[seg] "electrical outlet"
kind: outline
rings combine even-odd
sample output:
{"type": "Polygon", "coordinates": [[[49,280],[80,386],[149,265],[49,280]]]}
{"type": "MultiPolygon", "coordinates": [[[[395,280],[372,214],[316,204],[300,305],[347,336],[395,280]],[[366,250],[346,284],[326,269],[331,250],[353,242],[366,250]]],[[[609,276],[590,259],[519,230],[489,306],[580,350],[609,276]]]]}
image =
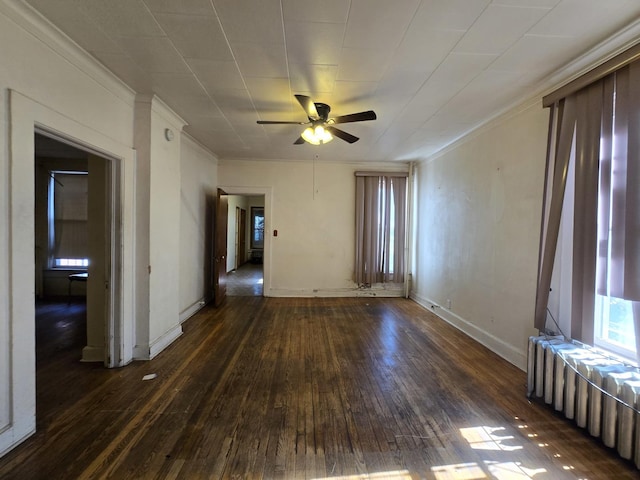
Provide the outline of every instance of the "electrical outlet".
{"type": "Polygon", "coordinates": [[[447,305],[447,309],[449,309],[450,311],[451,307],[451,299],[447,299],[446,303],[447,305]]]}

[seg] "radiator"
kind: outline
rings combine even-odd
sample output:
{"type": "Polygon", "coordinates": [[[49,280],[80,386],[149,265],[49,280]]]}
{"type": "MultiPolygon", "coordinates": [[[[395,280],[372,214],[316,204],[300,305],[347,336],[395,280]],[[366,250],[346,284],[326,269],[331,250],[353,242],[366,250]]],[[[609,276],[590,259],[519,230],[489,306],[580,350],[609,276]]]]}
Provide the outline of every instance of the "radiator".
{"type": "Polygon", "coordinates": [[[640,470],[640,415],[636,412],[640,407],[640,373],[638,369],[604,356],[594,351],[566,340],[561,336],[533,336],[529,338],[527,370],[528,395],[540,398],[581,428],[587,429],[592,436],[599,437],[607,447],[614,448],[622,458],[633,460],[640,470]]]}

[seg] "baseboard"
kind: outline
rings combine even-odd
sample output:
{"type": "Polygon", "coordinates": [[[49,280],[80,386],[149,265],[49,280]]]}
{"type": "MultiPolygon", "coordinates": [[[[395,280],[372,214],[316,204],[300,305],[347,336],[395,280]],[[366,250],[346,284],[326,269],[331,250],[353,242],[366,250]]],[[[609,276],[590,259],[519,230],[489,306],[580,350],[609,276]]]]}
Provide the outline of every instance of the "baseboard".
{"type": "Polygon", "coordinates": [[[179,316],[179,322],[182,323],[188,319],[196,313],[205,306],[206,302],[204,298],[202,298],[181,312],[179,316]]]}
{"type": "Polygon", "coordinates": [[[0,458],[27,440],[36,433],[36,424],[35,415],[30,418],[26,429],[20,430],[14,426],[4,429],[0,431],[0,458]]]}
{"type": "Polygon", "coordinates": [[[410,298],[426,309],[432,312],[442,319],[503,358],[521,370],[526,371],[527,360],[526,355],[526,351],[521,350],[486,332],[467,320],[459,316],[435,302],[414,292],[411,292],[410,298]]]}
{"type": "Polygon", "coordinates": [[[133,360],[151,360],[161,352],[174,341],[182,335],[182,325],[178,324],[150,344],[135,345],[133,349],[133,360]]]}
{"type": "Polygon", "coordinates": [[[161,336],[151,343],[149,347],[149,359],[152,359],[156,356],[174,341],[181,336],[183,332],[181,324],[178,324],[161,336]]]}
{"type": "Polygon", "coordinates": [[[266,296],[271,297],[292,297],[311,298],[318,297],[322,298],[341,297],[372,297],[395,298],[404,296],[404,288],[370,288],[365,289],[355,288],[333,289],[302,289],[298,290],[290,289],[283,289],[271,288],[266,296]]]}
{"type": "Polygon", "coordinates": [[[133,349],[133,360],[145,360],[145,361],[150,359],[150,349],[148,345],[144,344],[145,345],[135,345],[133,349]]]}
{"type": "Polygon", "coordinates": [[[81,362],[88,362],[86,363],[95,362],[103,362],[104,364],[105,358],[105,351],[104,347],[90,346],[85,346],[82,351],[82,355],[81,362]]]}

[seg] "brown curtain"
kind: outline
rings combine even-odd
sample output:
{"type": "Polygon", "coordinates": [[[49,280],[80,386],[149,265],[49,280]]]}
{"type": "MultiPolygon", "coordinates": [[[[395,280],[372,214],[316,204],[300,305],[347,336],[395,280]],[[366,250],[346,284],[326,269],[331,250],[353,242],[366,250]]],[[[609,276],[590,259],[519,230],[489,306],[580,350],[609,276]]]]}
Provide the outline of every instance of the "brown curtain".
{"type": "MultiPolygon", "coordinates": [[[[544,239],[541,243],[541,252],[540,269],[536,299],[535,322],[535,327],[541,330],[545,329],[546,319],[546,313],[560,227],[561,217],[570,159],[576,120],[575,103],[575,96],[562,100],[553,108],[556,114],[553,118],[556,134],[554,140],[550,134],[549,142],[554,141],[554,145],[548,149],[548,156],[547,160],[548,168],[553,170],[551,185],[550,205],[547,217],[544,222],[546,234],[544,239]]],[[[549,131],[553,132],[554,128],[549,131]]]]}
{"type": "MultiPolygon", "coordinates": [[[[550,205],[543,224],[544,237],[541,246],[536,304],[535,325],[539,330],[545,327],[547,305],[562,211],[568,166],[573,147],[575,162],[575,187],[574,212],[564,212],[573,215],[573,260],[571,310],[571,337],[587,343],[593,343],[594,304],[596,292],[640,303],[640,179],[640,63],[634,62],[557,102],[552,108],[552,131],[556,132],[555,138],[550,135],[547,163],[549,169],[553,169],[550,205]]],[[[640,318],[635,314],[637,340],[640,346],[640,318]]],[[[634,312],[640,313],[640,308],[634,303],[634,312]]]]}
{"type": "Polygon", "coordinates": [[[611,93],[610,102],[615,113],[614,121],[603,125],[605,129],[603,137],[616,139],[608,145],[608,151],[603,150],[600,196],[605,216],[610,214],[610,218],[601,218],[601,223],[611,228],[601,228],[599,232],[599,266],[598,291],[615,297],[640,302],[640,126],[640,64],[634,63],[623,68],[615,74],[615,95],[611,93]],[[611,264],[607,265],[606,261],[609,248],[611,253],[611,264]],[[609,292],[606,291],[606,278],[609,278],[609,292]]]}
{"type": "Polygon", "coordinates": [[[369,285],[388,282],[399,283],[404,282],[406,209],[406,173],[400,176],[390,175],[374,175],[356,172],[356,238],[355,281],[360,285],[369,285]]]}
{"type": "Polygon", "coordinates": [[[573,224],[573,251],[571,337],[589,344],[593,343],[593,327],[595,295],[598,189],[598,172],[603,99],[603,82],[600,81],[576,93],[575,166],[575,188],[573,224]]]}
{"type": "Polygon", "coordinates": [[[618,70],[605,84],[605,105],[603,119],[603,144],[600,169],[600,191],[599,199],[601,203],[598,236],[598,268],[597,293],[631,301],[636,338],[636,353],[640,360],[640,86],[640,63],[635,62],[618,70]]]}

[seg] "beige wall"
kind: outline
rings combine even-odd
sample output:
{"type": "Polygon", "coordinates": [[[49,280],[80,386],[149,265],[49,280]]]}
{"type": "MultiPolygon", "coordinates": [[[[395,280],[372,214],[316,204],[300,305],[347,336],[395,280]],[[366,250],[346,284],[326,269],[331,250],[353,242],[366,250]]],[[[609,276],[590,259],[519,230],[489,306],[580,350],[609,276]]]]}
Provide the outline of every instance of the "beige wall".
{"type": "Polygon", "coordinates": [[[180,317],[183,320],[201,307],[203,302],[210,300],[212,292],[212,276],[211,257],[213,238],[213,213],[217,184],[217,159],[209,152],[187,136],[183,136],[181,148],[180,167],[181,196],[180,217],[180,317]]]}
{"type": "Polygon", "coordinates": [[[532,333],[543,182],[546,147],[548,113],[538,103],[493,123],[435,159],[418,164],[417,218],[415,264],[413,279],[412,297],[427,307],[437,304],[436,312],[519,367],[525,368],[527,338],[532,333]]]}
{"type": "Polygon", "coordinates": [[[385,170],[406,171],[408,166],[404,163],[366,164],[343,164],[327,162],[249,161],[220,161],[218,173],[221,186],[235,186],[241,191],[243,187],[263,187],[271,191],[271,204],[267,198],[265,208],[265,276],[270,276],[265,281],[265,296],[323,296],[356,295],[361,294],[353,280],[355,232],[355,181],[354,172],[360,170],[385,170]],[[278,230],[278,235],[274,237],[274,230],[278,230]]]}

